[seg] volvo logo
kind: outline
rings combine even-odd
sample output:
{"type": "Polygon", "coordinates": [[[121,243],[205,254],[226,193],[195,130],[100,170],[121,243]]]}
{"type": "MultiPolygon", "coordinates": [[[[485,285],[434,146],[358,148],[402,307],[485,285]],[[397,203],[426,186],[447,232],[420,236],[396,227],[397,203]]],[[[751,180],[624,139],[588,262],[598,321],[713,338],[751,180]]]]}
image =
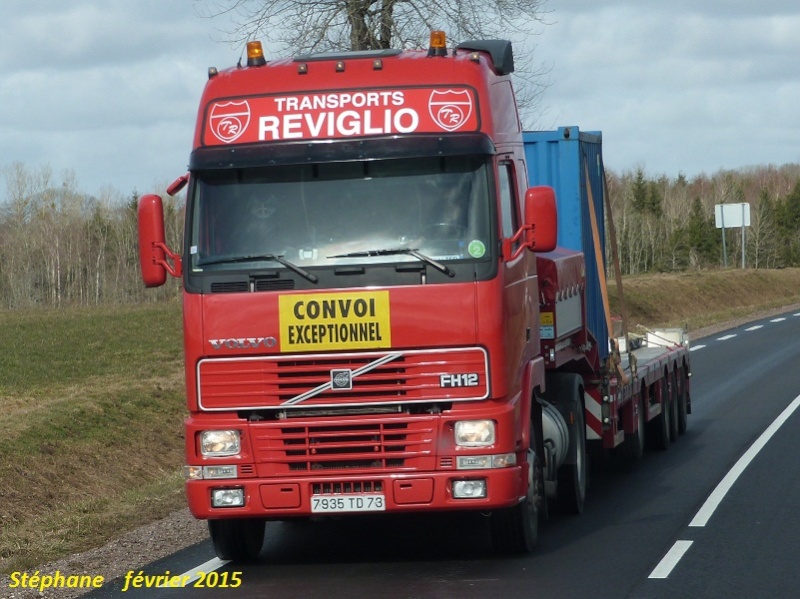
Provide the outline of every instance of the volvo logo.
{"type": "Polygon", "coordinates": [[[252,337],[249,338],[210,339],[209,342],[214,350],[231,349],[255,349],[261,347],[267,349],[277,346],[277,339],[274,337],[252,337]]]}
{"type": "Polygon", "coordinates": [[[331,390],[352,390],[353,386],[353,374],[351,370],[347,369],[334,369],[330,371],[331,379],[331,390]]]}

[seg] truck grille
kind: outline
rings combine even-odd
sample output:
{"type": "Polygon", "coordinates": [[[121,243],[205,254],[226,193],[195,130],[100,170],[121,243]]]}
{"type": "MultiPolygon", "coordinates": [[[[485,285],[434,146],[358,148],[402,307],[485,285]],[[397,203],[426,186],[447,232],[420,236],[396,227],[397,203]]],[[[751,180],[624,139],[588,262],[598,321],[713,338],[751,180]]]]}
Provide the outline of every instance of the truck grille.
{"type": "Polygon", "coordinates": [[[485,399],[489,394],[487,354],[482,348],[453,348],[449,349],[302,355],[285,355],[203,359],[198,364],[198,401],[202,410],[209,411],[279,408],[284,409],[322,407],[364,406],[386,404],[467,401],[485,399]],[[347,384],[339,385],[337,376],[343,373],[347,384]]]}
{"type": "Polygon", "coordinates": [[[352,420],[341,423],[330,421],[312,424],[250,423],[256,462],[269,465],[263,475],[276,475],[291,472],[322,472],[385,469],[431,469],[435,468],[434,445],[435,420],[428,416],[415,417],[399,417],[377,422],[352,420]]]}

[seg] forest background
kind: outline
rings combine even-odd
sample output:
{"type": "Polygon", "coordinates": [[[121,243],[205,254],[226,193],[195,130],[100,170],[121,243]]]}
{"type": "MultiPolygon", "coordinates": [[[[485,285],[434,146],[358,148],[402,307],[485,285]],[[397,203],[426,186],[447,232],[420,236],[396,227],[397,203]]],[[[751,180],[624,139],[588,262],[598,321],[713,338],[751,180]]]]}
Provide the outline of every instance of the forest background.
{"type": "MultiPolygon", "coordinates": [[[[33,168],[16,162],[2,171],[6,189],[0,192],[0,308],[84,306],[162,301],[179,297],[179,281],[171,279],[166,286],[153,290],[145,289],[140,279],[137,239],[137,205],[139,192],[134,190],[126,194],[108,186],[96,196],[80,192],[74,173],[68,172],[57,178],[48,166],[33,168]]],[[[747,268],[770,269],[800,266],[800,164],[788,164],[780,166],[767,165],[686,178],[682,173],[675,178],[648,175],[643,168],[622,172],[607,171],[609,195],[619,244],[620,268],[623,275],[663,272],[698,271],[721,268],[724,263],[722,231],[715,226],[714,209],[715,204],[748,203],[751,208],[751,224],[745,234],[745,263],[747,268]]],[[[168,243],[174,248],[181,248],[185,196],[165,197],[165,219],[168,243]]],[[[726,230],[727,265],[738,268],[741,264],[742,235],[739,229],[726,230]]]]}

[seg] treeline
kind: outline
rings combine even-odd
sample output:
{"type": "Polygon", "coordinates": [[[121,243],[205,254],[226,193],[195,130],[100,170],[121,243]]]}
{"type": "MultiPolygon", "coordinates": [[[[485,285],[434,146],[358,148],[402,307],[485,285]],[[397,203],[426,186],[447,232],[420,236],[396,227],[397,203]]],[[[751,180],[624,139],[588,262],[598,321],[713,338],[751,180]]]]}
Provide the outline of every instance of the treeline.
{"type": "Polygon", "coordinates": [[[750,204],[750,225],[745,232],[745,263],[747,268],[776,268],[800,266],[800,165],[791,164],[779,167],[762,166],[734,171],[721,171],[711,176],[701,175],[688,180],[683,174],[673,179],[664,176],[648,177],[642,169],[622,174],[607,173],[613,218],[618,237],[621,271],[625,274],[723,267],[726,253],[728,267],[741,266],[742,242],[740,229],[726,229],[724,253],[722,231],[715,225],[715,204],[750,204]]]}
{"type": "MultiPolygon", "coordinates": [[[[144,289],[140,276],[137,241],[137,192],[126,195],[110,187],[95,196],[81,193],[71,172],[56,180],[48,167],[32,169],[18,163],[4,169],[5,195],[0,195],[0,306],[8,308],[158,301],[179,296],[179,282],[169,277],[167,286],[157,289],[144,289]]],[[[800,266],[800,164],[779,167],[765,166],[687,178],[649,177],[643,169],[619,174],[608,171],[609,194],[619,245],[622,274],[720,268],[724,262],[721,231],[715,227],[714,205],[725,203],[750,203],[751,225],[744,236],[747,268],[775,268],[800,266]]],[[[163,195],[168,244],[177,249],[181,246],[184,200],[163,195]]],[[[741,231],[729,229],[726,234],[728,265],[737,268],[741,262],[741,231]]]]}
{"type": "MultiPolygon", "coordinates": [[[[176,296],[179,288],[177,281],[171,279],[166,286],[156,290],[145,289],[141,281],[138,257],[137,222],[138,193],[126,196],[109,187],[95,196],[79,192],[74,174],[68,173],[56,180],[48,166],[31,170],[19,162],[4,169],[5,195],[0,195],[0,306],[7,308],[42,306],[51,307],[156,301],[176,296]]],[[[183,201],[167,197],[165,201],[165,220],[168,242],[179,248],[183,223],[183,201]]]]}

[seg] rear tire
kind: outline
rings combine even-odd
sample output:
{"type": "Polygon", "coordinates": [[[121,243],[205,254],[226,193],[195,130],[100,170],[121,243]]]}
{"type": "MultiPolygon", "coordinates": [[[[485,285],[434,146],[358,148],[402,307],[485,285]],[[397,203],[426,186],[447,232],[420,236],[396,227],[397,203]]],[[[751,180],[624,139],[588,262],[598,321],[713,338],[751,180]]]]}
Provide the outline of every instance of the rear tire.
{"type": "Polygon", "coordinates": [[[641,392],[635,401],[633,409],[636,410],[636,418],[638,422],[636,432],[626,436],[621,449],[621,453],[625,461],[631,463],[639,462],[643,457],[645,449],[646,440],[645,431],[645,411],[647,400],[646,387],[643,387],[641,392]]]}
{"type": "Polygon", "coordinates": [[[531,430],[531,446],[527,453],[528,477],[528,484],[525,498],[518,504],[512,507],[493,511],[489,520],[490,532],[493,547],[496,552],[504,554],[513,553],[529,553],[533,551],[538,537],[539,516],[543,498],[542,475],[539,459],[535,452],[535,438],[531,430]]]}
{"type": "Polygon", "coordinates": [[[262,519],[246,519],[208,520],[209,531],[216,555],[219,559],[237,562],[255,560],[259,555],[263,545],[266,521],[262,519]]]}
{"type": "Polygon", "coordinates": [[[679,368],[677,377],[676,377],[678,385],[677,392],[678,413],[677,418],[678,431],[681,435],[686,432],[688,424],[688,420],[687,416],[688,412],[688,402],[687,381],[684,374],[684,368],[679,368]]]}
{"type": "Polygon", "coordinates": [[[679,432],[679,423],[678,421],[679,415],[678,396],[676,372],[674,371],[668,375],[669,385],[670,417],[670,438],[671,442],[675,442],[678,440],[679,432]]]}
{"type": "Polygon", "coordinates": [[[666,379],[659,382],[661,401],[661,413],[652,421],[654,445],[656,449],[663,451],[668,450],[670,443],[670,416],[671,408],[669,398],[668,385],[666,379]]]}

